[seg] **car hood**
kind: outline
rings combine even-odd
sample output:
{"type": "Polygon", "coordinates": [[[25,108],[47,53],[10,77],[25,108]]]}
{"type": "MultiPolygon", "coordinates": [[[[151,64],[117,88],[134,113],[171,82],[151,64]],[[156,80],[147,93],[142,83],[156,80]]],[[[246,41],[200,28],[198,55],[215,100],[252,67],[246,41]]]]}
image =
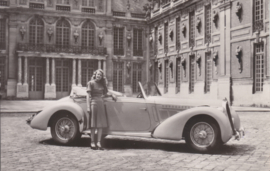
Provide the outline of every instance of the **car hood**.
{"type": "Polygon", "coordinates": [[[207,106],[216,107],[220,107],[222,103],[222,100],[218,100],[204,99],[187,99],[172,97],[168,97],[157,96],[153,97],[149,97],[148,99],[155,102],[156,104],[169,105],[173,105],[190,106],[207,106]]]}

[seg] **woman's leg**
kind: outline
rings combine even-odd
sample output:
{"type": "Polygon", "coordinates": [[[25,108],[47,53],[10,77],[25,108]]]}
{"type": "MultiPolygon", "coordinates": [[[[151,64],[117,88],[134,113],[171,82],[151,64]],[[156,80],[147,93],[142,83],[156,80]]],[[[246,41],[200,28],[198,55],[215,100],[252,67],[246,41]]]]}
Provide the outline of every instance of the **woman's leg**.
{"type": "Polygon", "coordinates": [[[102,128],[98,128],[98,135],[97,139],[98,138],[97,142],[97,146],[100,150],[104,150],[103,149],[100,142],[101,142],[102,134],[102,128]]]}
{"type": "Polygon", "coordinates": [[[96,143],[95,136],[95,131],[96,129],[95,128],[91,128],[91,145],[90,143],[91,148],[96,148],[96,144],[95,146],[96,143]]]}

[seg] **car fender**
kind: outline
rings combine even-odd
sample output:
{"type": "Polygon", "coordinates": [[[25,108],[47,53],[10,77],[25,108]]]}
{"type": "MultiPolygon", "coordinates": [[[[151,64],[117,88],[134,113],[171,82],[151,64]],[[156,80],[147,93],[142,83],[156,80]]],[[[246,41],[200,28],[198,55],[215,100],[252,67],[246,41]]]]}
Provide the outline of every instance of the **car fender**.
{"type": "Polygon", "coordinates": [[[85,115],[83,110],[80,106],[73,102],[60,102],[59,103],[55,103],[55,104],[44,108],[41,112],[36,115],[31,122],[31,127],[35,129],[46,130],[47,130],[48,125],[51,118],[56,112],[61,111],[67,111],[73,114],[79,122],[79,126],[80,132],[82,132],[84,124],[84,120],[85,115]]]}
{"type": "Polygon", "coordinates": [[[158,126],[156,128],[153,132],[152,136],[156,138],[168,139],[177,140],[181,140],[183,137],[183,131],[187,122],[194,116],[205,115],[209,116],[216,120],[220,128],[221,134],[221,138],[224,143],[228,141],[232,136],[232,132],[230,124],[227,116],[219,110],[214,108],[208,107],[194,107],[196,108],[189,109],[178,113],[168,118],[164,121],[158,126]]]}

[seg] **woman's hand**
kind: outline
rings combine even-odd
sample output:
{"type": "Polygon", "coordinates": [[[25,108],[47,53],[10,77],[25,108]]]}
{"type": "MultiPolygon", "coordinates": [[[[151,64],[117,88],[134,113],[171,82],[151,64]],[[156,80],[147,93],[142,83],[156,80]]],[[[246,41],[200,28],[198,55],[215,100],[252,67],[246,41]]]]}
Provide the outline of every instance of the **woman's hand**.
{"type": "Polygon", "coordinates": [[[113,95],[111,95],[113,100],[116,101],[117,101],[117,96],[116,96],[112,94],[113,95]]]}

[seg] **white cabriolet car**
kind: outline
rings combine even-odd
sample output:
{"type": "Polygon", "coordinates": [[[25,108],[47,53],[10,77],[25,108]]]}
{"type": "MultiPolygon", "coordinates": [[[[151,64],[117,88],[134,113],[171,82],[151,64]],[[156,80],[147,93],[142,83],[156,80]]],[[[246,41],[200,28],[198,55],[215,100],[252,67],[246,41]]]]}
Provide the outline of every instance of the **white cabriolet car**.
{"type": "MultiPolygon", "coordinates": [[[[139,82],[140,92],[137,97],[126,97],[121,93],[108,90],[118,98],[115,102],[111,97],[104,99],[105,108],[107,113],[108,127],[104,132],[104,136],[109,135],[143,137],[172,140],[178,141],[185,140],[188,146],[192,149],[198,152],[209,152],[219,147],[223,144],[227,142],[233,137],[239,139],[244,133],[244,129],[241,128],[239,116],[229,106],[227,100],[220,101],[198,100],[171,98],[163,97],[156,84],[147,84],[144,86],[139,82]]],[[[55,141],[61,144],[70,144],[79,140],[82,134],[89,132],[89,115],[87,111],[86,97],[87,95],[85,87],[74,87],[69,96],[59,100],[54,104],[46,107],[41,111],[31,116],[26,122],[34,129],[45,130],[50,126],[52,137],[55,141]]]]}

